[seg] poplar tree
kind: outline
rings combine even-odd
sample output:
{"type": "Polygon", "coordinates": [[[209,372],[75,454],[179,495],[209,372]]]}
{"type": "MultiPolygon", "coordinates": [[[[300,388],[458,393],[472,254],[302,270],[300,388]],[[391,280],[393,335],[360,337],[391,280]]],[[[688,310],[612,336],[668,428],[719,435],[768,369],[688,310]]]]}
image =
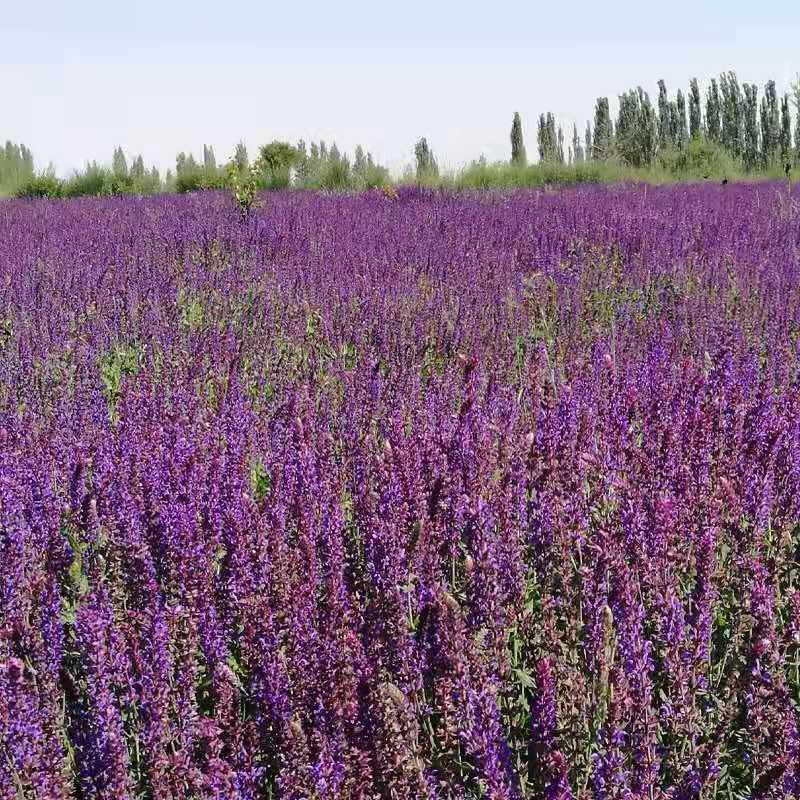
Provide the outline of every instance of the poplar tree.
{"type": "Polygon", "coordinates": [[[720,88],[722,97],[721,116],[722,121],[721,140],[724,147],[734,156],[741,156],[743,149],[743,101],[741,89],[735,72],[730,71],[720,76],[720,88]]]}
{"type": "Polygon", "coordinates": [[[719,92],[716,79],[712,78],[710,86],[708,90],[706,104],[706,133],[709,141],[716,143],[720,141],[721,124],[720,121],[720,101],[719,92]]]}
{"type": "Polygon", "coordinates": [[[575,163],[584,163],[584,153],[579,134],[578,135],[577,126],[573,123],[572,149],[575,163]]]}
{"type": "Polygon", "coordinates": [[[594,138],[592,150],[592,157],[596,160],[604,160],[611,157],[613,148],[613,123],[611,122],[608,99],[605,97],[601,97],[596,100],[594,124],[594,138]]]}
{"type": "Polygon", "coordinates": [[[145,168],[142,155],[139,155],[134,158],[130,168],[130,178],[142,179],[145,175],[145,168]]]}
{"type": "Polygon", "coordinates": [[[359,176],[363,176],[366,172],[367,163],[365,154],[362,146],[358,144],[355,149],[353,168],[354,172],[359,176]]]}
{"type": "Polygon", "coordinates": [[[425,137],[421,137],[418,141],[415,146],[416,172],[417,178],[433,177],[438,176],[438,166],[433,152],[429,146],[425,137]]]}
{"type": "Polygon", "coordinates": [[[780,146],[780,111],[776,91],[775,82],[771,80],[765,85],[764,96],[761,102],[760,120],[761,124],[761,148],[762,164],[766,167],[774,162],[780,146]]]}
{"type": "Polygon", "coordinates": [[[234,154],[233,160],[240,173],[246,172],[249,168],[249,159],[246,146],[243,141],[237,143],[234,154]]]}
{"type": "Polygon", "coordinates": [[[539,120],[537,134],[537,141],[540,160],[544,162],[555,163],[563,163],[564,159],[563,138],[563,131],[559,126],[557,129],[555,118],[551,111],[546,114],[541,114],[539,120]]]}
{"type": "Polygon", "coordinates": [[[584,135],[585,153],[585,160],[588,161],[593,158],[593,151],[592,130],[591,123],[587,121],[584,135]]]}
{"type": "Polygon", "coordinates": [[[744,83],[742,87],[744,96],[743,119],[744,123],[743,127],[744,139],[742,156],[746,170],[754,170],[759,161],[759,136],[758,113],[758,87],[754,84],[744,83]]]}
{"type": "Polygon", "coordinates": [[[701,113],[701,98],[697,79],[693,78],[690,83],[689,102],[689,133],[690,139],[695,139],[700,137],[702,124],[701,113]]]}
{"type": "Polygon", "coordinates": [[[782,164],[790,164],[792,160],[792,141],[791,118],[789,98],[788,94],[785,94],[781,100],[780,148],[780,155],[782,164]]]}
{"type": "Polygon", "coordinates": [[[680,148],[684,148],[688,141],[688,135],[686,113],[686,105],[685,98],[680,88],[676,95],[676,108],[677,116],[676,139],[676,143],[680,148]]]}
{"type": "Polygon", "coordinates": [[[794,143],[794,160],[795,164],[800,164],[800,74],[797,79],[792,85],[792,102],[795,107],[795,120],[794,143]]]}
{"type": "Polygon", "coordinates": [[[511,163],[517,166],[525,166],[527,162],[527,158],[523,138],[523,134],[521,120],[519,113],[515,112],[513,118],[510,137],[511,139],[511,163]]]}
{"type": "Polygon", "coordinates": [[[204,143],[203,163],[205,171],[211,173],[216,172],[216,161],[212,145],[207,147],[204,143]]]}
{"type": "Polygon", "coordinates": [[[112,169],[114,176],[122,178],[128,176],[128,168],[126,158],[121,147],[117,147],[114,152],[112,162],[112,169]]]}
{"type": "Polygon", "coordinates": [[[658,125],[655,112],[648,95],[642,88],[629,91],[620,96],[618,119],[616,127],[616,149],[625,163],[635,167],[648,166],[652,161],[658,144],[658,125]]]}
{"type": "Polygon", "coordinates": [[[673,144],[670,107],[667,90],[663,79],[658,81],[659,94],[658,101],[658,142],[660,148],[666,148],[673,144]]]}

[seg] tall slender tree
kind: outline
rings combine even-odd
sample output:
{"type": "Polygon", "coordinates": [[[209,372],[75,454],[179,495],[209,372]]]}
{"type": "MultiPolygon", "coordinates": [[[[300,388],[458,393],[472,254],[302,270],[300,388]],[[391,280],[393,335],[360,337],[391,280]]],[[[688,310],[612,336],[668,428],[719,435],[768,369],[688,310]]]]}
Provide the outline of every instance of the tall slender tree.
{"type": "Polygon", "coordinates": [[[555,118],[551,111],[546,114],[541,114],[539,119],[537,131],[537,142],[540,160],[544,162],[553,163],[563,163],[564,158],[563,145],[563,133],[560,128],[557,128],[555,118]]]}
{"type": "Polygon", "coordinates": [[[673,144],[670,105],[666,85],[662,78],[658,83],[659,92],[658,101],[658,143],[660,148],[666,148],[673,144]]]}
{"type": "Polygon", "coordinates": [[[208,172],[216,172],[216,161],[212,145],[211,147],[204,144],[204,150],[203,157],[204,169],[208,172]]]}
{"type": "Polygon", "coordinates": [[[418,179],[438,175],[438,166],[433,152],[429,146],[425,137],[421,137],[415,145],[416,173],[418,179]]]}
{"type": "Polygon", "coordinates": [[[742,156],[745,168],[749,170],[755,169],[759,162],[760,152],[759,144],[758,103],[758,87],[754,84],[744,83],[742,87],[744,98],[743,118],[744,122],[744,140],[742,156]]]}
{"type": "Polygon", "coordinates": [[[789,96],[785,93],[781,100],[781,104],[780,145],[780,157],[782,164],[790,164],[792,160],[792,141],[791,118],[789,96]]]}
{"type": "Polygon", "coordinates": [[[761,153],[762,163],[765,167],[775,162],[780,146],[780,109],[774,80],[769,80],[765,86],[764,93],[761,103],[761,112],[760,116],[761,126],[761,153]]]}
{"type": "Polygon", "coordinates": [[[686,114],[686,105],[685,98],[680,88],[676,95],[677,126],[676,131],[676,144],[681,148],[685,147],[688,141],[688,134],[686,114]]]}
{"type": "Polygon", "coordinates": [[[121,178],[127,177],[128,173],[128,167],[126,158],[124,152],[121,147],[117,147],[114,152],[112,162],[112,171],[115,176],[121,178]]]}
{"type": "Polygon", "coordinates": [[[577,126],[573,123],[572,148],[574,158],[574,162],[579,164],[584,162],[584,151],[582,146],[580,137],[577,130],[577,126]]]}
{"type": "Polygon", "coordinates": [[[706,133],[708,138],[711,142],[718,143],[720,140],[721,127],[720,112],[720,99],[718,87],[716,79],[712,78],[707,94],[706,107],[706,133]]]}
{"type": "Polygon", "coordinates": [[[616,149],[623,161],[631,166],[640,167],[649,165],[654,157],[658,141],[658,125],[655,113],[647,93],[639,86],[637,89],[629,91],[620,96],[618,119],[616,127],[616,149]]]}
{"type": "Polygon", "coordinates": [[[700,92],[697,78],[693,78],[690,83],[689,100],[689,135],[692,140],[700,137],[702,130],[701,101],[700,92]]]}
{"type": "Polygon", "coordinates": [[[593,158],[593,141],[591,124],[587,119],[584,136],[585,152],[585,159],[588,161],[593,158]]]}
{"type": "Polygon", "coordinates": [[[795,108],[794,152],[794,160],[795,164],[800,164],[800,74],[797,79],[792,85],[792,102],[795,108]]]}
{"type": "Polygon", "coordinates": [[[735,72],[731,71],[720,75],[720,87],[722,98],[722,106],[721,110],[722,122],[721,140],[724,147],[733,155],[738,157],[742,155],[744,139],[743,110],[743,99],[741,89],[735,72]]]}
{"type": "Polygon", "coordinates": [[[141,154],[134,158],[130,168],[130,178],[141,179],[145,177],[145,168],[142,155],[141,154]]]}
{"type": "Polygon", "coordinates": [[[233,159],[235,165],[240,172],[246,172],[249,168],[249,159],[246,146],[243,141],[239,141],[236,146],[233,159]]]}
{"type": "Polygon", "coordinates": [[[613,124],[611,120],[608,100],[607,97],[601,97],[597,99],[595,107],[594,130],[594,136],[592,152],[594,160],[604,160],[610,158],[613,154],[613,124]]]}
{"type": "Polygon", "coordinates": [[[527,157],[523,139],[523,135],[521,119],[519,113],[515,112],[513,118],[511,132],[510,136],[511,140],[511,163],[517,166],[525,166],[527,162],[527,157]]]}

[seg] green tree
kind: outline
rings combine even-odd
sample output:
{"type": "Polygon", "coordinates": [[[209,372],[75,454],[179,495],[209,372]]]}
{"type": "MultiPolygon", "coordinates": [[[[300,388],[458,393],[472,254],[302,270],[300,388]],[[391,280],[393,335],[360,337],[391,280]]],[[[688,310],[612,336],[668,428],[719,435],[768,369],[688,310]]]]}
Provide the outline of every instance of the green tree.
{"type": "Polygon", "coordinates": [[[795,108],[795,120],[794,143],[794,160],[795,164],[800,164],[800,73],[795,81],[792,85],[792,102],[795,108]]]}
{"type": "Polygon", "coordinates": [[[769,80],[765,86],[764,93],[761,104],[760,120],[761,124],[761,155],[762,163],[765,167],[774,163],[778,155],[780,147],[780,109],[774,80],[769,80]]]}
{"type": "Polygon", "coordinates": [[[648,94],[639,86],[637,89],[629,91],[620,96],[619,110],[616,128],[616,144],[617,152],[625,163],[635,167],[647,166],[653,161],[658,141],[658,122],[648,94]]]}
{"type": "Polygon", "coordinates": [[[573,123],[572,149],[574,162],[575,163],[579,164],[584,162],[584,151],[582,146],[580,137],[577,130],[577,126],[573,123]]]}
{"type": "Polygon", "coordinates": [[[605,97],[601,97],[596,100],[594,123],[594,136],[592,150],[592,157],[596,160],[604,160],[610,158],[613,154],[613,124],[611,120],[608,99],[605,97]]]}
{"type": "Polygon", "coordinates": [[[689,135],[691,139],[699,138],[702,131],[701,104],[701,100],[698,82],[696,78],[693,78],[690,83],[689,102],[689,135]]]}
{"type": "Polygon", "coordinates": [[[236,146],[233,159],[234,163],[239,171],[243,173],[249,169],[249,159],[246,146],[243,141],[239,141],[236,146]]]}
{"type": "Polygon", "coordinates": [[[416,176],[418,180],[427,178],[436,177],[439,173],[436,158],[425,137],[421,137],[415,145],[416,176]]]}
{"type": "Polygon", "coordinates": [[[743,106],[743,99],[741,89],[735,72],[731,71],[720,76],[720,89],[722,97],[721,116],[722,121],[721,134],[721,140],[723,145],[733,156],[738,157],[742,156],[744,141],[743,106]]]}
{"type": "Polygon", "coordinates": [[[112,162],[112,171],[115,177],[120,178],[128,177],[128,169],[126,157],[121,147],[117,147],[114,151],[112,162]]]}
{"type": "Polygon", "coordinates": [[[744,83],[742,87],[744,95],[743,113],[744,143],[742,157],[746,170],[754,170],[759,162],[759,155],[758,88],[755,84],[744,83]]]}
{"type": "Polygon", "coordinates": [[[659,148],[666,148],[674,144],[671,115],[671,110],[665,81],[662,79],[658,81],[659,94],[658,101],[658,140],[659,148]]]}
{"type": "Polygon", "coordinates": [[[780,134],[779,138],[780,142],[780,156],[782,164],[790,164],[792,160],[792,141],[791,118],[789,96],[785,93],[781,101],[781,113],[780,134]]]}
{"type": "Polygon", "coordinates": [[[359,143],[355,149],[353,166],[353,170],[356,175],[362,176],[366,173],[367,165],[366,156],[362,147],[359,143]]]}
{"type": "Polygon", "coordinates": [[[139,155],[134,158],[130,168],[130,177],[136,179],[142,179],[145,175],[145,168],[142,155],[139,155]]]}
{"type": "Polygon", "coordinates": [[[513,118],[511,132],[510,136],[511,140],[511,163],[518,166],[525,166],[527,162],[526,150],[524,145],[521,119],[519,113],[515,112],[513,118]]]}
{"type": "Polygon", "coordinates": [[[551,111],[546,114],[541,114],[539,119],[537,131],[537,142],[540,161],[551,163],[563,163],[564,158],[563,149],[563,133],[556,126],[555,118],[551,111]]]}
{"type": "Polygon", "coordinates": [[[720,99],[718,87],[716,79],[712,78],[710,86],[707,93],[706,108],[706,131],[708,138],[711,142],[718,143],[720,140],[721,129],[720,112],[720,99]]]}
{"type": "Polygon", "coordinates": [[[675,142],[679,148],[685,147],[688,142],[688,134],[686,114],[686,105],[685,98],[680,88],[676,95],[676,101],[675,106],[677,114],[677,124],[675,132],[676,134],[675,142]]]}
{"type": "Polygon", "coordinates": [[[215,155],[212,146],[208,146],[204,144],[203,161],[204,168],[207,173],[215,173],[217,169],[215,155]]]}
{"type": "Polygon", "coordinates": [[[276,140],[260,147],[257,163],[257,171],[261,176],[261,182],[265,188],[275,189],[289,187],[291,180],[291,168],[298,163],[299,155],[298,150],[287,142],[276,140]]]}
{"type": "Polygon", "coordinates": [[[587,121],[584,136],[585,154],[585,158],[587,161],[592,159],[593,155],[593,143],[591,122],[587,121]]]}

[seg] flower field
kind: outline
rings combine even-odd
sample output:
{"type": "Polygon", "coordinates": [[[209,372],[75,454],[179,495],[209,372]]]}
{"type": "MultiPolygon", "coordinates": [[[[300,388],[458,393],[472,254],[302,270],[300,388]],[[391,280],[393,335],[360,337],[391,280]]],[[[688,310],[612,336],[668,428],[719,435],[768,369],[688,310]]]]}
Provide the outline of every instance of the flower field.
{"type": "Polygon", "coordinates": [[[782,184],[458,194],[401,189],[397,197],[274,193],[246,220],[222,194],[0,203],[0,800],[111,798],[274,798],[328,800],[444,798],[790,798],[800,793],[800,211],[782,184]]]}

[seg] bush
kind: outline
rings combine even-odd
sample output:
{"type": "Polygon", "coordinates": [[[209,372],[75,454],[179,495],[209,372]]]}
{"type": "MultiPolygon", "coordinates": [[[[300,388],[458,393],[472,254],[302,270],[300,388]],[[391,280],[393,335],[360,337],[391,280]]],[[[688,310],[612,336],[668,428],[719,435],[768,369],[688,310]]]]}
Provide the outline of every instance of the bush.
{"type": "Polygon", "coordinates": [[[36,198],[57,198],[63,196],[63,184],[54,174],[44,174],[43,175],[35,176],[25,181],[17,187],[14,193],[14,197],[31,199],[36,198]]]}
{"type": "Polygon", "coordinates": [[[207,171],[208,170],[200,169],[195,171],[183,171],[176,177],[175,188],[178,193],[185,193],[198,191],[226,189],[228,185],[227,178],[223,173],[207,171]]]}
{"type": "Polygon", "coordinates": [[[733,175],[741,172],[741,168],[729,154],[720,146],[702,139],[693,139],[684,149],[666,148],[658,154],[658,164],[673,177],[688,178],[720,178],[733,175]]]}
{"type": "Polygon", "coordinates": [[[339,192],[346,191],[352,188],[350,169],[348,163],[342,160],[330,161],[322,166],[319,176],[319,188],[326,191],[339,192]]]}

